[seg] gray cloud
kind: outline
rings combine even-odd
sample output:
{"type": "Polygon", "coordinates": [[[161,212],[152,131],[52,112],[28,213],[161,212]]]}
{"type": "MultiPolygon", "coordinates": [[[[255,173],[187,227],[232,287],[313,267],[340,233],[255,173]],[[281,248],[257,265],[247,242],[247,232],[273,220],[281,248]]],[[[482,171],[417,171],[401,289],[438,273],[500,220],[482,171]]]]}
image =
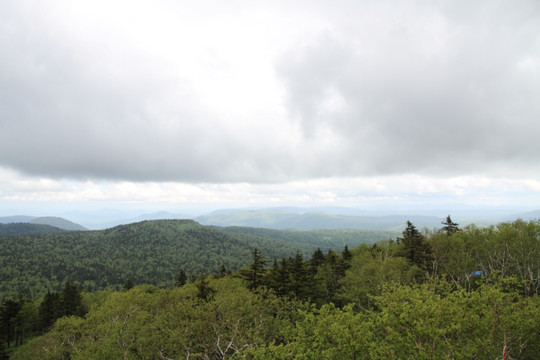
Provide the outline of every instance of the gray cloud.
{"type": "Polygon", "coordinates": [[[335,160],[341,163],[340,172],[351,175],[364,174],[387,174],[409,172],[453,173],[466,172],[498,172],[497,168],[538,171],[540,122],[540,81],[540,20],[538,4],[520,1],[521,8],[508,4],[485,2],[483,6],[466,8],[464,15],[443,7],[426,8],[401,16],[402,8],[396,8],[376,19],[382,13],[359,12],[354,24],[323,33],[306,44],[297,47],[283,57],[279,68],[280,74],[287,85],[289,107],[299,120],[306,137],[311,137],[319,127],[328,127],[342,138],[350,156],[335,160]],[[340,96],[344,104],[339,112],[329,113],[319,110],[330,90],[340,96]]]}
{"type": "MultiPolygon", "coordinates": [[[[255,108],[246,98],[245,110],[239,106],[216,105],[204,96],[204,82],[177,63],[178,59],[150,51],[133,39],[126,39],[112,21],[103,25],[89,20],[85,31],[72,23],[85,18],[66,20],[61,11],[2,4],[0,14],[0,165],[31,174],[55,177],[148,180],[174,180],[192,182],[279,181],[312,177],[378,175],[409,173],[440,174],[487,173],[499,175],[508,170],[536,175],[540,169],[540,121],[540,8],[535,1],[518,1],[506,4],[487,1],[471,4],[464,2],[322,2],[315,6],[298,8],[288,15],[300,22],[312,17],[327,25],[316,28],[300,23],[306,30],[293,47],[282,48],[276,56],[275,71],[285,91],[285,115],[268,107],[255,108]]],[[[247,93],[271,96],[267,89],[237,84],[232,75],[229,90],[222,93],[224,97],[247,93]]],[[[199,71],[216,71],[216,78],[230,76],[227,60],[202,58],[211,64],[199,71]]],[[[182,46],[182,39],[196,34],[177,33],[179,45],[155,37],[166,46],[182,46]]],[[[178,49],[178,58],[198,59],[187,50],[178,49]]],[[[279,15],[288,9],[273,9],[279,15]]],[[[252,7],[245,16],[257,13],[252,7]]],[[[244,53],[232,58],[241,60],[244,53]]]]}

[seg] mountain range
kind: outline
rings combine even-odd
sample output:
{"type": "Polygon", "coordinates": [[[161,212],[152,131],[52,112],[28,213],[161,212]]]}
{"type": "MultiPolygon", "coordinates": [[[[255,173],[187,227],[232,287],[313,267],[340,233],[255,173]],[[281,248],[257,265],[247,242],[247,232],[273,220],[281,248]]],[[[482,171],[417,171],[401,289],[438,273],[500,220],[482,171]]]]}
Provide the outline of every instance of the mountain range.
{"type": "Polygon", "coordinates": [[[33,224],[48,225],[60,229],[70,231],[85,231],[89,229],[81,225],[65,219],[66,218],[49,216],[43,217],[36,217],[21,215],[16,215],[14,216],[0,217],[0,224],[26,223],[33,224]]]}
{"type": "MultiPolygon", "coordinates": [[[[126,212],[114,210],[103,210],[91,212],[67,212],[63,217],[39,217],[19,215],[15,216],[0,217],[0,223],[25,223],[44,224],[70,231],[98,230],[148,220],[171,219],[192,219],[201,224],[227,227],[236,226],[277,229],[292,229],[305,230],[328,229],[358,229],[369,230],[402,231],[406,225],[406,221],[411,221],[417,228],[438,229],[448,214],[442,210],[418,212],[369,212],[352,208],[336,207],[303,208],[293,207],[282,207],[280,208],[248,209],[228,209],[215,211],[199,215],[191,215],[185,212],[161,211],[154,212],[134,211],[126,212]]],[[[525,212],[492,209],[484,210],[479,209],[472,211],[451,214],[453,220],[463,226],[473,223],[480,226],[485,226],[504,221],[512,221],[518,218],[528,220],[540,218],[540,210],[525,212]]]]}

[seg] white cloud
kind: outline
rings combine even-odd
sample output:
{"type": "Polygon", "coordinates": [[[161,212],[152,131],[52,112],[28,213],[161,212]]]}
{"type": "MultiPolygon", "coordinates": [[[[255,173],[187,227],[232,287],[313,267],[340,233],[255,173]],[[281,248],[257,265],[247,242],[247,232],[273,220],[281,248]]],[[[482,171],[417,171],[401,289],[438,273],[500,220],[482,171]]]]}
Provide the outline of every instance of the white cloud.
{"type": "Polygon", "coordinates": [[[242,0],[189,2],[179,1],[100,1],[85,2],[28,0],[0,4],[0,167],[17,170],[3,173],[0,196],[4,199],[31,201],[99,201],[179,203],[270,204],[342,204],[352,206],[367,204],[455,199],[471,203],[533,202],[537,200],[540,150],[539,142],[540,94],[540,8],[537,1],[498,2],[350,1],[251,2],[242,0]]]}

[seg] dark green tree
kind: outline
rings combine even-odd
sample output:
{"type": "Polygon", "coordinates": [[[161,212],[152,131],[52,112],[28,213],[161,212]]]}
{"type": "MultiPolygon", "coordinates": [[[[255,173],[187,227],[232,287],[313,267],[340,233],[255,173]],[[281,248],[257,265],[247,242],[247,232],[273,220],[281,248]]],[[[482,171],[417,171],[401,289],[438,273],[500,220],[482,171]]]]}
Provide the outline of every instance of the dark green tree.
{"type": "Polygon", "coordinates": [[[180,269],[179,273],[175,280],[175,286],[177,287],[181,287],[185,285],[187,281],[187,276],[184,270],[182,269],[180,269]]]}
{"type": "Polygon", "coordinates": [[[62,301],[59,293],[49,291],[44,297],[41,303],[38,311],[39,319],[39,326],[41,330],[46,330],[53,324],[55,320],[62,316],[62,301]]]}
{"type": "Polygon", "coordinates": [[[402,232],[403,236],[402,238],[398,238],[398,242],[401,246],[400,255],[408,259],[411,264],[417,266],[424,271],[429,271],[432,264],[432,250],[430,245],[425,238],[410,221],[407,221],[407,228],[402,232]]]}
{"type": "Polygon", "coordinates": [[[247,287],[251,290],[255,290],[262,285],[262,279],[265,272],[265,268],[266,262],[262,253],[256,247],[252,252],[252,262],[247,269],[242,270],[241,273],[242,276],[247,283],[247,287]]]}
{"type": "Polygon", "coordinates": [[[80,291],[76,288],[78,287],[67,280],[61,294],[62,308],[62,316],[84,316],[85,312],[82,302],[82,297],[80,291]]]}
{"type": "Polygon", "coordinates": [[[226,268],[224,264],[222,264],[220,268],[220,269],[219,273],[220,277],[224,277],[232,273],[231,272],[231,271],[226,268]]]}
{"type": "Polygon", "coordinates": [[[449,215],[445,218],[447,219],[443,222],[440,223],[444,225],[442,228],[443,232],[444,230],[448,236],[450,236],[455,233],[461,230],[458,226],[459,224],[453,222],[451,219],[450,215],[449,215]]]}
{"type": "Polygon", "coordinates": [[[274,291],[276,295],[280,296],[284,296],[288,294],[290,289],[290,281],[289,262],[287,259],[283,258],[279,263],[274,259],[272,267],[266,272],[263,281],[264,286],[268,287],[274,291]]]}
{"type": "Polygon", "coordinates": [[[325,262],[325,258],[324,254],[319,247],[317,250],[313,252],[311,259],[310,258],[310,263],[311,267],[315,270],[316,273],[316,268],[323,264],[325,262]]]}
{"type": "Polygon", "coordinates": [[[16,318],[22,306],[22,301],[17,301],[9,299],[4,302],[0,308],[0,332],[3,336],[3,340],[7,345],[9,348],[11,341],[15,340],[16,330],[16,318]]]}
{"type": "Polygon", "coordinates": [[[132,279],[128,279],[124,285],[123,286],[123,291],[128,291],[134,287],[134,283],[130,280],[132,279]]]}
{"type": "Polygon", "coordinates": [[[209,282],[205,274],[201,274],[199,278],[196,282],[195,285],[197,288],[197,298],[198,298],[205,302],[212,300],[216,290],[209,286],[209,282]]]}
{"type": "Polygon", "coordinates": [[[306,300],[312,297],[312,288],[311,284],[313,276],[308,270],[307,264],[303,262],[303,257],[301,253],[297,252],[296,256],[292,260],[290,267],[290,287],[292,295],[301,300],[306,300]]]}
{"type": "Polygon", "coordinates": [[[344,259],[347,263],[351,263],[350,262],[353,256],[348,247],[348,245],[345,245],[344,249],[341,255],[342,255],[343,261],[344,259]]]}

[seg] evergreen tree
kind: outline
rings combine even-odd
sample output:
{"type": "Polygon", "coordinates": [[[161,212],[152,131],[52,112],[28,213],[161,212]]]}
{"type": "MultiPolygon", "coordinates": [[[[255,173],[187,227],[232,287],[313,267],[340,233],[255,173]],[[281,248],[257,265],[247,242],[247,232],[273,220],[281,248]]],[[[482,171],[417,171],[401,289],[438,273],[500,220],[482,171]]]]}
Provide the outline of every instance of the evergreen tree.
{"type": "Polygon", "coordinates": [[[268,287],[274,291],[276,295],[280,296],[284,296],[288,294],[290,290],[290,286],[291,280],[290,281],[289,261],[284,258],[278,263],[276,259],[274,259],[271,269],[266,273],[264,285],[268,287]]]}
{"type": "Polygon", "coordinates": [[[336,272],[340,279],[341,278],[345,276],[345,274],[346,270],[350,268],[350,266],[351,260],[353,256],[349,249],[347,245],[345,245],[345,247],[341,255],[336,264],[336,272]]]}
{"type": "Polygon", "coordinates": [[[348,245],[345,245],[344,249],[341,255],[342,255],[343,260],[349,264],[353,256],[348,247],[348,245]]]}
{"type": "Polygon", "coordinates": [[[256,248],[252,252],[252,262],[247,269],[242,270],[241,274],[247,283],[247,287],[251,290],[255,290],[257,288],[262,284],[262,280],[265,270],[266,261],[262,253],[256,248]]]}
{"type": "Polygon", "coordinates": [[[181,287],[185,285],[187,281],[187,276],[184,270],[182,269],[180,269],[179,273],[175,280],[175,286],[177,287],[181,287]]]}
{"type": "Polygon", "coordinates": [[[82,302],[82,297],[79,291],[76,286],[69,281],[67,281],[65,285],[61,294],[62,308],[62,316],[78,316],[82,317],[85,313],[82,302]]]}
{"type": "Polygon", "coordinates": [[[310,262],[311,267],[316,271],[316,268],[323,264],[325,262],[325,258],[324,254],[319,247],[312,255],[310,262]]]}
{"type": "Polygon", "coordinates": [[[132,279],[128,279],[124,285],[123,286],[123,291],[128,291],[134,287],[134,283],[130,280],[132,279]]]}
{"type": "Polygon", "coordinates": [[[461,230],[458,226],[459,224],[453,222],[451,219],[450,215],[449,214],[446,218],[446,221],[440,223],[444,225],[442,229],[444,231],[445,231],[448,236],[450,236],[455,233],[461,230]]]}
{"type": "Polygon", "coordinates": [[[0,308],[0,332],[8,348],[12,340],[15,340],[16,330],[16,318],[22,306],[22,302],[9,299],[4,302],[0,308]]]}
{"type": "Polygon", "coordinates": [[[398,238],[398,243],[401,244],[401,255],[409,260],[410,263],[417,266],[424,271],[428,271],[430,267],[433,258],[432,254],[432,250],[430,245],[425,238],[410,221],[407,221],[407,228],[402,233],[404,238],[398,238]]]}
{"type": "Polygon", "coordinates": [[[302,254],[298,251],[296,255],[292,260],[290,268],[290,285],[292,294],[298,299],[302,300],[306,300],[312,296],[311,289],[311,281],[313,278],[307,268],[305,263],[304,263],[302,254]]]}
{"type": "Polygon", "coordinates": [[[198,298],[205,302],[212,300],[215,293],[215,289],[211,288],[209,284],[208,280],[205,274],[201,274],[195,285],[196,286],[198,291],[197,294],[197,298],[198,298]]]}
{"type": "Polygon", "coordinates": [[[220,268],[219,275],[220,273],[220,277],[224,277],[232,273],[231,272],[231,271],[226,268],[224,264],[222,264],[220,268]]]}
{"type": "Polygon", "coordinates": [[[38,313],[39,317],[39,326],[42,330],[46,330],[53,324],[55,320],[62,316],[62,303],[60,295],[59,293],[49,291],[44,297],[40,305],[38,313]]]}

